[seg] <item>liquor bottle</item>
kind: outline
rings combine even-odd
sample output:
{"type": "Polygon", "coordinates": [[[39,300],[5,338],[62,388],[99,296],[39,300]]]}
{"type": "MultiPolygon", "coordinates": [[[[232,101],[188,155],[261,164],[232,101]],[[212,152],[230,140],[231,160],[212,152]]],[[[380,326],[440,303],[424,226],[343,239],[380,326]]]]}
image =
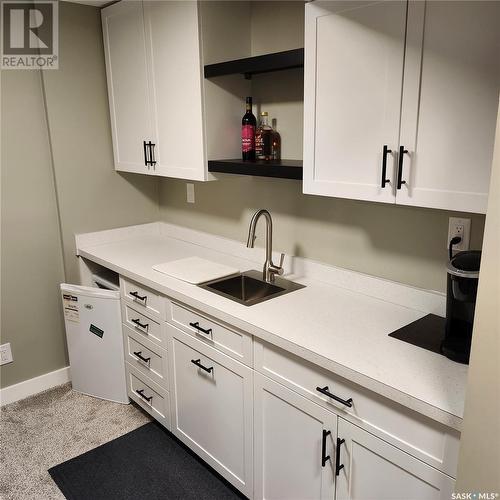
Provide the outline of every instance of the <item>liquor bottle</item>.
{"type": "Polygon", "coordinates": [[[246,97],[246,112],[242,119],[242,128],[241,132],[242,148],[242,157],[243,161],[255,161],[255,141],[256,123],[256,119],[252,112],[252,97],[246,97]]]}
{"type": "Polygon", "coordinates": [[[261,117],[259,126],[256,131],[255,142],[256,159],[260,160],[271,160],[272,129],[268,123],[268,112],[261,112],[261,117]]]}
{"type": "Polygon", "coordinates": [[[271,153],[271,157],[273,161],[277,161],[281,160],[281,138],[279,134],[276,129],[277,120],[274,118],[272,121],[272,134],[271,153]]]}

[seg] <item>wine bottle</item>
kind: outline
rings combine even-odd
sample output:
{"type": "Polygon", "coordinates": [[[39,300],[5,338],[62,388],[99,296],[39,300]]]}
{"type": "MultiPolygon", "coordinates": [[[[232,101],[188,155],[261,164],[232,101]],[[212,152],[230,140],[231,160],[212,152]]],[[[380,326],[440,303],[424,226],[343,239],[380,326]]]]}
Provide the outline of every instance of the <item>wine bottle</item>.
{"type": "Polygon", "coordinates": [[[277,161],[281,160],[281,138],[279,133],[277,132],[276,127],[277,120],[273,118],[272,123],[272,136],[271,153],[271,157],[273,161],[277,161]]]}
{"type": "Polygon", "coordinates": [[[246,97],[246,112],[242,119],[242,128],[241,132],[242,148],[242,157],[243,161],[255,161],[255,141],[256,123],[256,119],[252,112],[252,97],[246,97]]]}
{"type": "Polygon", "coordinates": [[[255,145],[256,153],[256,158],[259,160],[270,160],[271,158],[272,129],[268,123],[268,112],[261,112],[260,124],[256,131],[255,145]]]}

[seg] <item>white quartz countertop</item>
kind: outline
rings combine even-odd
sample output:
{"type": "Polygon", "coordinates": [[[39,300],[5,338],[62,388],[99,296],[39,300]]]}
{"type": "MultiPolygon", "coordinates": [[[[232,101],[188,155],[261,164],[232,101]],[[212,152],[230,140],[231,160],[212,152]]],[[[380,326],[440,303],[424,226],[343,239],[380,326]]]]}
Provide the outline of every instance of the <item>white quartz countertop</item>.
{"type": "Polygon", "coordinates": [[[124,276],[142,283],[175,300],[181,301],[262,339],[287,350],[388,398],[455,429],[460,429],[464,404],[467,367],[439,355],[390,337],[388,334],[424,316],[426,312],[399,305],[329,283],[294,275],[284,276],[307,286],[300,290],[248,307],[191,284],[173,278],[152,269],[154,265],[186,257],[197,256],[244,270],[261,268],[255,262],[197,244],[159,234],[131,234],[118,241],[79,244],[78,254],[115,271],[124,276]]]}

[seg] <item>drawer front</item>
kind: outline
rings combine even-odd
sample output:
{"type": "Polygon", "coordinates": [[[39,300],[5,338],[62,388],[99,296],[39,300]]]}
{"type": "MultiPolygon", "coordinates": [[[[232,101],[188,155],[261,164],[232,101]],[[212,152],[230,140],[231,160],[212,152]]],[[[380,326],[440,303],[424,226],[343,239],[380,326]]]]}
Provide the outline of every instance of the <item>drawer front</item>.
{"type": "Polygon", "coordinates": [[[165,299],[158,293],[148,288],[120,276],[120,290],[123,298],[130,303],[134,304],[134,308],[142,311],[146,314],[163,320],[165,319],[165,299]]]}
{"type": "Polygon", "coordinates": [[[211,319],[182,305],[170,301],[167,307],[167,319],[171,324],[192,335],[198,339],[249,366],[253,366],[252,360],[253,356],[252,347],[252,336],[243,332],[239,332],[222,325],[211,319]]]}
{"type": "Polygon", "coordinates": [[[251,499],[253,491],[252,439],[253,425],[253,378],[251,369],[169,325],[169,332],[172,336],[171,357],[173,402],[175,410],[173,414],[173,433],[231,483],[251,499]]]}
{"type": "Polygon", "coordinates": [[[127,361],[126,365],[127,381],[127,391],[130,398],[138,404],[154,418],[170,430],[170,407],[169,392],[164,389],[144,375],[127,361]]]}
{"type": "Polygon", "coordinates": [[[122,320],[124,324],[137,333],[157,344],[166,348],[166,335],[165,324],[147,316],[138,310],[140,308],[131,307],[126,301],[122,301],[122,320]]]}
{"type": "Polygon", "coordinates": [[[255,339],[254,346],[254,361],[256,370],[292,389],[315,402],[374,434],[388,442],[455,478],[458,458],[459,433],[371,391],[349,381],[268,343],[255,339]],[[317,388],[324,389],[334,396],[353,406],[349,406],[329,396],[321,393],[317,388]]]}
{"type": "Polygon", "coordinates": [[[145,338],[143,334],[137,333],[124,324],[123,328],[125,351],[125,360],[142,373],[165,389],[169,390],[168,379],[168,362],[167,351],[145,338]]]}

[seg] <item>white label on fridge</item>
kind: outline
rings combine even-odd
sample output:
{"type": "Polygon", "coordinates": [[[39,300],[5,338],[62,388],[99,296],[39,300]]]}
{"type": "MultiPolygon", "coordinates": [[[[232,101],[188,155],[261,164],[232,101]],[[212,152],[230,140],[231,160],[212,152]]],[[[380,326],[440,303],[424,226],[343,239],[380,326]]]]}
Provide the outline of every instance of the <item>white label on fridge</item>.
{"type": "Polygon", "coordinates": [[[70,294],[63,294],[63,301],[64,315],[66,320],[71,321],[78,323],[80,322],[79,312],[78,297],[70,294]]]}

